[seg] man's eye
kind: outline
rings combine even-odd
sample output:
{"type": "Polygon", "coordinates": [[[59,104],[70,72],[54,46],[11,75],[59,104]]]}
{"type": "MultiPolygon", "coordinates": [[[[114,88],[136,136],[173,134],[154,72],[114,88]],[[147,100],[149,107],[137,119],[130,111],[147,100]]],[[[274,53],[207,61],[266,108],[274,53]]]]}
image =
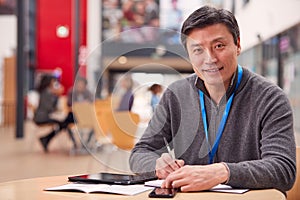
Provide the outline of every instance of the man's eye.
{"type": "Polygon", "coordinates": [[[225,47],[226,46],[222,44],[218,44],[214,47],[217,49],[221,49],[225,47]]]}
{"type": "Polygon", "coordinates": [[[194,49],[193,51],[195,54],[199,54],[203,52],[203,50],[199,48],[194,49]]]}

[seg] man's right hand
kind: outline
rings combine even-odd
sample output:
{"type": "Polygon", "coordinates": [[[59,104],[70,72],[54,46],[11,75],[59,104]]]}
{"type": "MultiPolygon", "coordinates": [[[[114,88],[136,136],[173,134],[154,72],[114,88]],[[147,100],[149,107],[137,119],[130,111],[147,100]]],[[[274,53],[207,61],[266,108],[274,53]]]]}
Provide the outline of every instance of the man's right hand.
{"type": "Polygon", "coordinates": [[[171,172],[175,171],[183,166],[184,166],[184,160],[176,160],[172,159],[172,157],[167,153],[163,153],[160,158],[159,157],[156,161],[156,176],[160,179],[165,179],[171,172]]]}

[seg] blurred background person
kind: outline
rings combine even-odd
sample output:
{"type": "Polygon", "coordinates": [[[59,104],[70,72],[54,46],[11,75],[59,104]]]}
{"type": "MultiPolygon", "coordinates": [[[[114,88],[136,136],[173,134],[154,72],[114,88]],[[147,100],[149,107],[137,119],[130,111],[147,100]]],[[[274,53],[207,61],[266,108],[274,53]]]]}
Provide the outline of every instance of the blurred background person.
{"type": "Polygon", "coordinates": [[[159,27],[159,7],[156,1],[154,0],[146,0],[145,3],[145,25],[147,25],[155,27],[159,27]]]}
{"type": "Polygon", "coordinates": [[[151,92],[151,97],[150,104],[152,108],[153,113],[155,109],[155,108],[158,104],[160,99],[160,95],[162,92],[162,86],[160,84],[156,84],[157,83],[153,84],[153,85],[149,87],[149,91],[151,92]]]}
{"type": "MultiPolygon", "coordinates": [[[[76,79],[74,87],[70,88],[67,94],[67,99],[68,113],[64,123],[65,126],[69,127],[69,124],[71,124],[75,122],[74,117],[72,110],[72,104],[76,102],[93,102],[94,99],[92,94],[88,88],[87,87],[88,82],[87,82],[86,78],[82,77],[80,77],[76,79]]],[[[74,145],[74,149],[78,148],[74,137],[71,137],[72,140],[74,145]]],[[[93,133],[91,132],[88,137],[87,141],[87,145],[88,144],[91,138],[93,133]]],[[[66,128],[69,133],[69,135],[73,135],[73,133],[71,129],[70,128],[66,128]]]]}
{"type": "Polygon", "coordinates": [[[70,107],[72,106],[72,102],[93,102],[93,96],[89,89],[87,87],[87,80],[83,77],[78,77],[76,81],[74,87],[69,89],[67,96],[67,103],[68,107],[70,107]]]}
{"type": "MultiPolygon", "coordinates": [[[[58,103],[59,97],[64,93],[64,88],[59,82],[57,78],[52,75],[46,74],[42,76],[42,77],[39,85],[37,89],[39,96],[39,103],[37,108],[35,112],[33,120],[37,125],[52,124],[58,125],[48,134],[40,138],[41,143],[45,152],[48,152],[48,145],[55,135],[62,130],[67,128],[68,122],[62,121],[53,117],[53,115],[58,109],[58,103]]],[[[70,136],[73,142],[75,141],[72,134],[70,136]]]]}
{"type": "Polygon", "coordinates": [[[131,111],[134,101],[134,95],[132,90],[133,86],[133,81],[131,75],[126,75],[121,81],[121,97],[117,111],[131,111]]]}
{"type": "Polygon", "coordinates": [[[167,24],[167,26],[166,28],[176,31],[179,31],[180,29],[180,25],[182,22],[183,18],[183,14],[181,9],[179,9],[178,4],[178,0],[171,0],[171,7],[168,12],[168,16],[167,20],[168,20],[166,24],[167,24]]]}

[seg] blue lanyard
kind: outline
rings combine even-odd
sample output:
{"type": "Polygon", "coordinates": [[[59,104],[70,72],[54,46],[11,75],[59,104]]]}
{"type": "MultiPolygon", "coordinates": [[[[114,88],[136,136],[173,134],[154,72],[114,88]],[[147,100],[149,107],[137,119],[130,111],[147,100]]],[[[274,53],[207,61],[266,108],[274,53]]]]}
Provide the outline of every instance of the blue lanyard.
{"type": "MultiPolygon", "coordinates": [[[[214,142],[212,149],[209,148],[209,164],[212,164],[213,162],[214,157],[218,148],[222,134],[229,114],[234,96],[236,90],[240,84],[242,77],[243,71],[241,66],[239,64],[238,67],[238,78],[237,83],[232,95],[231,95],[226,104],[226,105],[220,124],[217,132],[217,136],[214,142]]],[[[202,117],[206,139],[207,143],[209,144],[208,134],[208,130],[207,119],[206,111],[204,103],[204,93],[200,90],[199,89],[200,102],[202,117]]]]}

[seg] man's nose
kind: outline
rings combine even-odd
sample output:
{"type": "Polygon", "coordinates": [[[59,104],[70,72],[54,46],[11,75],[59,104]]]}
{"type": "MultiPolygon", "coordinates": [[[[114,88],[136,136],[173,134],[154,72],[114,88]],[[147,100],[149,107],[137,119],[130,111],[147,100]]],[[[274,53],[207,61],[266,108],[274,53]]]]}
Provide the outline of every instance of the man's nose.
{"type": "Polygon", "coordinates": [[[205,63],[209,64],[214,63],[217,61],[217,58],[214,51],[209,49],[208,48],[205,52],[205,63]]]}

